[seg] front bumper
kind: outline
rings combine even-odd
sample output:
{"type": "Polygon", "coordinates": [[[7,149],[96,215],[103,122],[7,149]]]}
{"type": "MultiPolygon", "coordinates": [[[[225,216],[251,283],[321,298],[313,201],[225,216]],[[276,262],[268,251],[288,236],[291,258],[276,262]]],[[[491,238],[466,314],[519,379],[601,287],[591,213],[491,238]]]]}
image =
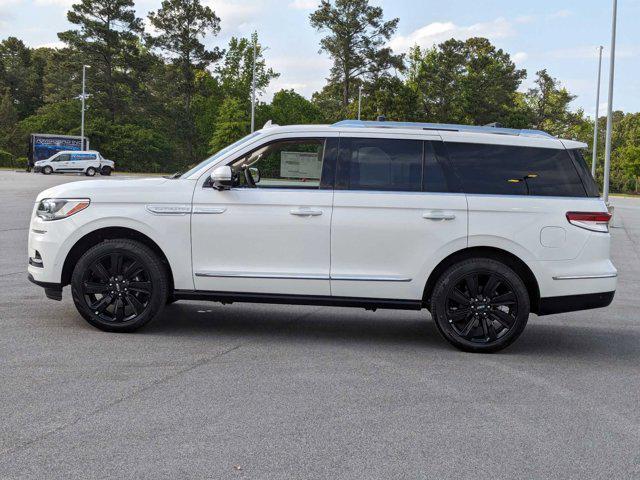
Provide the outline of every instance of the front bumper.
{"type": "Polygon", "coordinates": [[[43,167],[41,166],[34,166],[33,168],[33,172],[35,173],[39,173],[41,172],[43,167]]]}
{"type": "Polygon", "coordinates": [[[28,280],[33,283],[43,288],[44,288],[46,297],[53,300],[62,301],[62,285],[58,283],[43,282],[35,280],[33,276],[29,272],[28,276],[28,280]]]}

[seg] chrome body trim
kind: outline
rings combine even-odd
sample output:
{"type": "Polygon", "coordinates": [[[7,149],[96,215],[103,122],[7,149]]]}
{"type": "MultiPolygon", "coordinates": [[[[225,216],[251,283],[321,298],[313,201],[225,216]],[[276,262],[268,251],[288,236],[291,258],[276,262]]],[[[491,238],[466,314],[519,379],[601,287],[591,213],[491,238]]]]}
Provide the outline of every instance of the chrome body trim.
{"type": "Polygon", "coordinates": [[[150,204],[146,206],[146,210],[151,213],[155,215],[186,215],[191,213],[191,205],[187,204],[150,204]]]}
{"type": "Polygon", "coordinates": [[[606,273],[608,274],[585,275],[578,275],[556,276],[553,277],[554,280],[566,280],[587,279],[596,279],[609,278],[613,278],[617,277],[617,273],[606,273]]]}
{"type": "Polygon", "coordinates": [[[381,282],[410,282],[413,280],[411,278],[394,275],[382,275],[378,276],[362,275],[343,275],[337,274],[335,275],[331,275],[331,280],[342,281],[358,281],[381,282]]]}
{"type": "Polygon", "coordinates": [[[199,271],[194,273],[196,277],[225,278],[252,278],[275,279],[321,280],[350,281],[392,282],[409,282],[413,279],[399,276],[378,276],[356,275],[341,275],[309,274],[280,273],[272,272],[258,272],[254,273],[248,272],[207,271],[199,271]]]}
{"type": "Polygon", "coordinates": [[[220,214],[224,213],[227,209],[228,208],[222,207],[205,207],[199,206],[201,207],[194,207],[192,213],[195,214],[220,214]]]}

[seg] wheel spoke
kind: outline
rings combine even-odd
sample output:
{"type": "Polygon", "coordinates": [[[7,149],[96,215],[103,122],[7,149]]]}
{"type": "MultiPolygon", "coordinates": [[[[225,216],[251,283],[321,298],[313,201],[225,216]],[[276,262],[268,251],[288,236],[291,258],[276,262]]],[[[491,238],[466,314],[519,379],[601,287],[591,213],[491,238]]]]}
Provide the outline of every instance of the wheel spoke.
{"type": "Polygon", "coordinates": [[[470,298],[466,295],[456,288],[454,288],[451,292],[449,296],[449,298],[461,305],[468,306],[470,303],[470,298]]]}
{"type": "Polygon", "coordinates": [[[490,303],[494,306],[501,305],[510,305],[516,303],[516,298],[513,292],[509,291],[509,292],[499,295],[492,298],[490,303]]]}
{"type": "Polygon", "coordinates": [[[118,297],[117,299],[116,297],[114,308],[115,320],[119,322],[123,320],[124,316],[124,303],[122,299],[118,297]]]}
{"type": "Polygon", "coordinates": [[[138,261],[134,260],[133,262],[129,264],[123,273],[123,275],[126,279],[130,279],[135,277],[137,274],[143,270],[142,266],[138,261]]]}
{"type": "Polygon", "coordinates": [[[142,281],[144,282],[130,282],[128,285],[129,290],[134,291],[143,292],[141,293],[150,294],[151,292],[151,282],[146,282],[142,281]]]}
{"type": "Polygon", "coordinates": [[[90,268],[91,271],[104,282],[108,282],[110,277],[110,276],[108,272],[102,264],[98,261],[99,262],[94,263],[90,268]]]}
{"type": "Polygon", "coordinates": [[[112,302],[113,298],[109,295],[106,295],[103,297],[98,301],[90,306],[91,310],[95,312],[103,312],[112,302]]]}
{"type": "Polygon", "coordinates": [[[110,256],[111,263],[110,268],[110,273],[115,276],[122,273],[123,259],[123,255],[119,253],[112,253],[110,256]]]}
{"type": "Polygon", "coordinates": [[[465,280],[467,287],[470,296],[473,297],[477,296],[478,292],[478,277],[476,274],[472,274],[465,277],[465,280]]]}
{"type": "Polygon", "coordinates": [[[483,330],[490,341],[494,341],[496,339],[497,335],[497,334],[494,327],[492,322],[487,318],[486,317],[482,319],[483,323],[483,330]]]}
{"type": "Polygon", "coordinates": [[[448,315],[451,320],[455,322],[457,322],[465,319],[470,315],[471,311],[469,308],[464,308],[466,309],[461,309],[454,311],[448,315]]]}
{"type": "Polygon", "coordinates": [[[85,294],[96,294],[104,292],[108,290],[108,285],[105,283],[88,282],[84,282],[83,289],[85,294]]]}
{"type": "Polygon", "coordinates": [[[461,336],[466,337],[467,337],[474,326],[474,325],[476,321],[477,320],[475,316],[472,316],[469,320],[468,322],[460,333],[461,336]]]}
{"type": "Polygon", "coordinates": [[[490,275],[483,289],[483,295],[489,297],[491,297],[494,293],[497,287],[500,283],[500,282],[499,278],[495,275],[490,275]]]}
{"type": "Polygon", "coordinates": [[[504,326],[505,328],[510,329],[515,319],[509,315],[504,312],[496,309],[491,311],[490,315],[496,320],[504,326]]]}
{"type": "Polygon", "coordinates": [[[125,297],[126,299],[132,307],[136,315],[140,314],[144,309],[144,305],[133,295],[129,293],[127,293],[125,297]]]}

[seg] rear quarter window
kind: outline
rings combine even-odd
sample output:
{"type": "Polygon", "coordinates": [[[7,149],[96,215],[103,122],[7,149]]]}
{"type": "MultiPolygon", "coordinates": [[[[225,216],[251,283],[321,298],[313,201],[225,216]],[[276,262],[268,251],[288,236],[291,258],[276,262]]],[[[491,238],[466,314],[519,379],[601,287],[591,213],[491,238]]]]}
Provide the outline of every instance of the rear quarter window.
{"type": "Polygon", "coordinates": [[[487,194],[586,197],[586,192],[573,160],[565,149],[556,149],[502,145],[463,143],[450,142],[446,144],[451,164],[461,181],[463,190],[467,193],[487,194]]]}

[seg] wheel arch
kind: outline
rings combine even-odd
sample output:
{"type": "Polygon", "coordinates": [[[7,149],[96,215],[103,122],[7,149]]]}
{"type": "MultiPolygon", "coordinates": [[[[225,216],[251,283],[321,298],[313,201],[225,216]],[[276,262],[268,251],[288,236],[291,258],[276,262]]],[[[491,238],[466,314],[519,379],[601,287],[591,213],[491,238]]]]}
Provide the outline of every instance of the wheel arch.
{"type": "Polygon", "coordinates": [[[466,259],[475,258],[490,258],[502,262],[514,270],[522,279],[526,287],[529,294],[531,309],[531,313],[537,313],[540,300],[540,292],[538,282],[534,274],[527,264],[520,258],[511,252],[495,247],[469,247],[455,252],[444,258],[431,272],[426,283],[423,295],[423,302],[428,306],[433,289],[437,281],[444,271],[452,265],[466,259]]]}
{"type": "Polygon", "coordinates": [[[74,266],[83,254],[90,248],[106,240],[126,238],[139,241],[148,247],[158,255],[166,269],[169,281],[169,291],[173,291],[174,285],[174,278],[170,263],[162,250],[156,242],[148,236],[135,229],[124,227],[104,227],[92,231],[86,234],[75,243],[68,252],[63,265],[61,277],[62,286],[70,284],[74,266]]]}

